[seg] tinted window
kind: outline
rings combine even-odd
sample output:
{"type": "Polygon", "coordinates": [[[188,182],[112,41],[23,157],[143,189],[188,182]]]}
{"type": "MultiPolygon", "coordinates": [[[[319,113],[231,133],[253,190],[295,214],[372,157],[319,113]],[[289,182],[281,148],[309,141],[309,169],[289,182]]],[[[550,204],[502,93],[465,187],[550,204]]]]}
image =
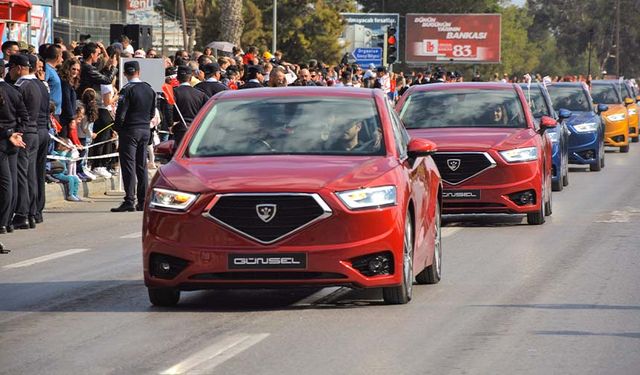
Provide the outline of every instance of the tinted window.
{"type": "Polygon", "coordinates": [[[588,97],[582,87],[575,86],[575,87],[558,86],[552,85],[547,88],[551,97],[553,106],[556,110],[565,109],[572,111],[585,112],[591,111],[591,105],[588,97]]]}
{"type": "Polygon", "coordinates": [[[522,106],[519,98],[514,90],[452,89],[448,90],[415,92],[408,97],[401,111],[401,118],[407,128],[481,127],[510,127],[523,128],[527,126],[522,106]]]}
{"type": "Polygon", "coordinates": [[[631,91],[629,86],[628,86],[624,83],[620,83],[620,90],[625,98],[626,97],[632,98],[634,97],[631,91]]]}
{"type": "Polygon", "coordinates": [[[203,121],[193,138],[188,149],[188,155],[193,157],[233,155],[277,154],[305,154],[380,155],[385,153],[381,127],[375,104],[373,99],[317,98],[278,98],[242,100],[221,100],[216,103],[203,121]]]}
{"type": "Polygon", "coordinates": [[[620,98],[620,94],[616,87],[616,85],[607,83],[592,83],[591,95],[595,103],[602,104],[611,104],[622,103],[622,99],[620,98]]]}
{"type": "Polygon", "coordinates": [[[544,116],[551,116],[550,111],[546,103],[543,95],[540,88],[536,85],[532,85],[529,89],[526,85],[521,85],[521,87],[529,104],[532,114],[536,118],[544,116]]]}

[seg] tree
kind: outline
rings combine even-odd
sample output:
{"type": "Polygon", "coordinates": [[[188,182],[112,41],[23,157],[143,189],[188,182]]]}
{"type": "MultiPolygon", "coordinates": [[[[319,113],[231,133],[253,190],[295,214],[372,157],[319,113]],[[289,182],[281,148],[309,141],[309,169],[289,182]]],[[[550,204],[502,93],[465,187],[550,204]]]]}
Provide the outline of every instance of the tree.
{"type": "Polygon", "coordinates": [[[237,46],[241,46],[241,39],[244,28],[244,20],[242,16],[243,4],[242,0],[224,0],[219,3],[220,11],[220,39],[232,43],[237,46]]]}

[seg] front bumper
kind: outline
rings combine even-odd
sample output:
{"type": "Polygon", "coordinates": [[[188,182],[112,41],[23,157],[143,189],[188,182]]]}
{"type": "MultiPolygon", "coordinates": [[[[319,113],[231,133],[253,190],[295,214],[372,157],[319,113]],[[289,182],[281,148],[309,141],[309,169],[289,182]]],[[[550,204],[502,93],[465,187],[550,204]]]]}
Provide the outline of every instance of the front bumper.
{"type": "Polygon", "coordinates": [[[629,143],[629,127],[627,119],[613,122],[605,119],[605,132],[604,139],[605,145],[614,147],[618,147],[627,146],[629,143]]]}
{"type": "Polygon", "coordinates": [[[599,154],[600,141],[598,132],[592,132],[584,133],[572,132],[569,137],[569,144],[568,148],[569,158],[569,163],[574,164],[592,164],[596,162],[599,154]]]}

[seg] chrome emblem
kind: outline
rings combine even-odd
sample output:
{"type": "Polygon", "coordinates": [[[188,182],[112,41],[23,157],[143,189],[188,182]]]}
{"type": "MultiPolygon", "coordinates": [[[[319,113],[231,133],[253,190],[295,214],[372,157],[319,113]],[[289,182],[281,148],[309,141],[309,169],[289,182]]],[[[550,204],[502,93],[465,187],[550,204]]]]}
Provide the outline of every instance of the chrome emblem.
{"type": "Polygon", "coordinates": [[[259,204],[257,205],[256,206],[256,211],[258,216],[263,222],[267,223],[269,222],[275,217],[277,209],[277,205],[275,204],[259,204]]]}
{"type": "Polygon", "coordinates": [[[451,171],[455,171],[458,170],[461,164],[461,159],[447,159],[447,165],[451,171]]]}

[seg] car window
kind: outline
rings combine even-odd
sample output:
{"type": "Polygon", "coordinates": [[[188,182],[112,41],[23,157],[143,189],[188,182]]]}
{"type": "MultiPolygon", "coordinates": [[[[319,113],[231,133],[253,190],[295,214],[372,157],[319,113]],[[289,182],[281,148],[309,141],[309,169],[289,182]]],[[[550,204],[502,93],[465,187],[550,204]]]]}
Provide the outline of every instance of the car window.
{"type": "Polygon", "coordinates": [[[540,88],[536,85],[532,85],[531,87],[527,87],[527,85],[521,85],[521,87],[529,104],[532,114],[535,118],[539,118],[543,116],[551,116],[551,114],[543,95],[540,88]]]}
{"type": "Polygon", "coordinates": [[[277,154],[382,155],[386,153],[384,146],[382,129],[374,99],[299,97],[271,97],[266,98],[218,100],[206,116],[197,130],[188,148],[188,156],[194,157],[236,155],[277,154]]]}
{"type": "Polygon", "coordinates": [[[552,101],[553,106],[556,110],[565,109],[572,111],[587,112],[591,110],[591,104],[587,95],[581,86],[560,86],[552,85],[547,88],[552,101]]]}
{"type": "Polygon", "coordinates": [[[592,83],[591,94],[593,99],[595,103],[602,104],[614,104],[623,103],[618,90],[614,84],[606,83],[592,83]]]}
{"type": "Polygon", "coordinates": [[[528,127],[520,99],[515,90],[502,90],[471,88],[418,91],[411,94],[404,103],[400,113],[400,117],[407,128],[484,127],[499,127],[522,128],[528,127]]]}
{"type": "Polygon", "coordinates": [[[397,149],[398,155],[402,158],[406,157],[407,153],[407,146],[409,138],[407,133],[402,123],[394,109],[393,109],[389,103],[387,106],[392,123],[392,128],[397,149]]]}

